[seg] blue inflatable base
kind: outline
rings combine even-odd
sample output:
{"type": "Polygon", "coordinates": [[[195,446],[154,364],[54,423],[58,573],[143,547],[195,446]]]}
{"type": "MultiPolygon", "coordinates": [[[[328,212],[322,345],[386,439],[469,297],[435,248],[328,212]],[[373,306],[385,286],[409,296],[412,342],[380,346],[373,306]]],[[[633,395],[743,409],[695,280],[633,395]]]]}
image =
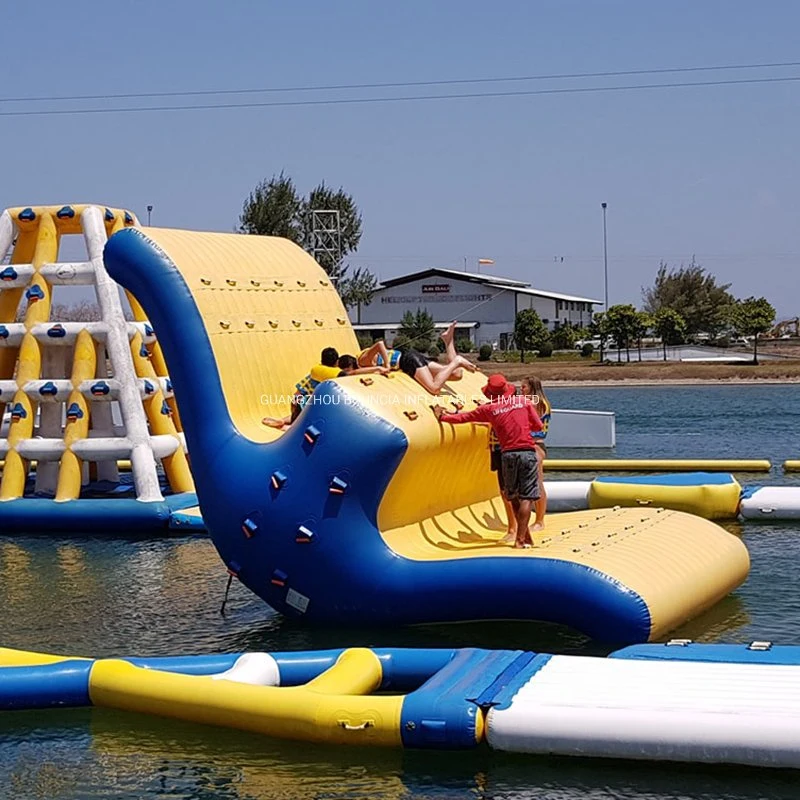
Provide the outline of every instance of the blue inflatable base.
{"type": "Polygon", "coordinates": [[[130,498],[106,499],[78,499],[62,502],[41,498],[21,498],[0,503],[0,529],[3,535],[14,534],[54,534],[147,536],[157,532],[163,535],[184,535],[193,529],[182,528],[171,529],[170,524],[173,513],[197,505],[197,496],[193,492],[166,496],[162,502],[146,503],[130,498]]]}

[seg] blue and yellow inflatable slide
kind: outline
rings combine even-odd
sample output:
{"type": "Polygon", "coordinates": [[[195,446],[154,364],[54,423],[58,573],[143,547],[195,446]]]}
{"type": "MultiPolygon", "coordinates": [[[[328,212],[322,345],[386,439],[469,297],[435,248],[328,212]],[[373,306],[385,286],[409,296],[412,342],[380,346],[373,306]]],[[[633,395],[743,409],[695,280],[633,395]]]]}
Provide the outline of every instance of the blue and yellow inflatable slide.
{"type": "MultiPolygon", "coordinates": [[[[111,276],[136,296],[157,331],[178,400],[203,519],[229,572],[269,604],[287,615],[325,624],[407,624],[489,619],[531,619],[563,623],[602,640],[631,643],[655,639],[717,602],[745,579],[750,563],[742,542],[713,523],[685,513],[649,508],[612,508],[551,515],[536,548],[517,552],[498,543],[506,527],[493,473],[489,472],[486,427],[438,425],[428,405],[436,400],[405,375],[346,377],[323,382],[294,425],[284,434],[262,426],[262,417],[286,415],[295,382],[329,345],[344,353],[358,353],[357,340],[335,288],[314,260],[297,246],[280,238],[133,228],[112,235],[103,255],[111,276]]],[[[473,409],[486,378],[467,374],[453,389],[473,409]]]]}

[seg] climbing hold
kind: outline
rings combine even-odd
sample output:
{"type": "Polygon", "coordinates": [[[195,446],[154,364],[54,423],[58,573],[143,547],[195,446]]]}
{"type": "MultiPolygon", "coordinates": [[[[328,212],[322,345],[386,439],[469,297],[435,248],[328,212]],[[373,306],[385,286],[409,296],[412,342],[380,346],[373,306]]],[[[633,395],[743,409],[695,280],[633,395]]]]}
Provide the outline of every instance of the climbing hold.
{"type": "Polygon", "coordinates": [[[302,323],[300,322],[302,321],[292,320],[292,324],[296,327],[300,327],[302,323]]]}
{"type": "Polygon", "coordinates": [[[456,399],[452,399],[451,403],[456,410],[457,411],[461,411],[464,407],[463,403],[456,399]]]}
{"type": "Polygon", "coordinates": [[[346,324],[346,320],[342,318],[337,318],[337,323],[341,325],[342,325],[346,324]]]}
{"type": "Polygon", "coordinates": [[[244,519],[241,526],[243,532],[246,538],[251,538],[257,533],[258,529],[258,524],[252,519],[249,517],[244,519]]]}
{"type": "Polygon", "coordinates": [[[301,543],[307,543],[311,542],[314,537],[314,533],[310,529],[303,525],[299,525],[296,535],[296,542],[301,543]]]}
{"type": "Polygon", "coordinates": [[[255,322],[250,320],[245,320],[245,326],[250,329],[254,328],[255,324],[255,322]]]}
{"type": "Polygon", "coordinates": [[[212,281],[211,280],[211,279],[201,277],[200,280],[203,285],[210,285],[212,281]]]}
{"type": "Polygon", "coordinates": [[[172,411],[169,405],[165,399],[159,412],[163,415],[168,416],[172,416],[172,411]]]}
{"type": "Polygon", "coordinates": [[[142,343],[140,348],[139,355],[140,357],[145,358],[150,358],[150,353],[144,343],[142,343]]]}
{"type": "Polygon", "coordinates": [[[115,218],[114,214],[113,213],[109,208],[105,208],[104,219],[107,222],[113,222],[115,218]]]}
{"type": "Polygon", "coordinates": [[[37,285],[34,285],[26,290],[25,295],[26,299],[31,303],[44,299],[45,295],[41,287],[37,285]]]}
{"type": "Polygon", "coordinates": [[[288,481],[288,477],[282,472],[277,470],[271,474],[271,482],[273,487],[277,490],[281,489],[288,481]]]}
{"type": "Polygon", "coordinates": [[[237,285],[237,281],[234,279],[226,279],[226,283],[230,286],[235,286],[237,285]]]}
{"type": "Polygon", "coordinates": [[[418,416],[417,412],[413,411],[405,411],[404,414],[408,419],[412,421],[417,420],[418,416]]]}
{"type": "Polygon", "coordinates": [[[306,441],[310,444],[314,444],[318,440],[321,435],[321,431],[313,425],[309,425],[304,432],[304,437],[306,441]]]}
{"type": "Polygon", "coordinates": [[[74,209],[70,206],[65,205],[57,211],[56,215],[58,219],[69,219],[74,218],[75,214],[74,209]]]}
{"type": "Polygon", "coordinates": [[[168,378],[166,381],[165,388],[166,386],[166,392],[171,393],[173,392],[173,387],[170,379],[168,378]]]}
{"type": "Polygon", "coordinates": [[[281,287],[284,285],[282,281],[274,280],[273,282],[276,286],[281,287]]]}
{"type": "Polygon", "coordinates": [[[369,377],[363,377],[359,380],[363,385],[368,386],[373,384],[373,379],[369,377]]]}
{"type": "Polygon", "coordinates": [[[72,422],[83,418],[84,414],[80,406],[76,403],[72,403],[68,408],[66,412],[66,418],[68,422],[72,422]]]}
{"type": "Polygon", "coordinates": [[[124,215],[124,221],[126,225],[130,225],[134,224],[134,220],[131,214],[127,211],[126,211],[124,215]]]}
{"type": "Polygon", "coordinates": [[[13,267],[9,266],[4,269],[0,272],[0,280],[7,281],[13,281],[17,279],[18,275],[16,271],[13,267]]]}
{"type": "Polygon", "coordinates": [[[278,327],[278,322],[274,320],[269,320],[269,324],[273,329],[278,327]]]}
{"type": "Polygon", "coordinates": [[[0,325],[0,338],[4,339],[8,339],[9,333],[7,327],[4,325],[0,325]]]}
{"type": "Polygon", "coordinates": [[[252,279],[251,278],[250,282],[252,286],[256,287],[260,287],[261,283],[262,282],[252,279]]]}
{"type": "Polygon", "coordinates": [[[323,320],[318,319],[314,319],[314,323],[318,326],[322,326],[323,324],[323,320]]]}
{"type": "Polygon", "coordinates": [[[150,337],[154,336],[154,329],[147,323],[144,324],[144,329],[145,335],[146,337],[150,337]]]}
{"type": "Polygon", "coordinates": [[[231,323],[228,321],[220,321],[219,323],[222,328],[226,330],[230,328],[231,323]]]}
{"type": "Polygon", "coordinates": [[[32,221],[36,219],[36,215],[32,208],[28,207],[21,211],[18,215],[18,220],[23,221],[32,221]]]}
{"type": "Polygon", "coordinates": [[[50,338],[64,338],[66,335],[66,331],[63,325],[59,323],[56,323],[47,330],[47,336],[50,338]]]}
{"type": "Polygon", "coordinates": [[[11,410],[11,418],[12,422],[22,419],[27,417],[27,412],[24,406],[20,403],[16,403],[11,410]]]}
{"type": "Polygon", "coordinates": [[[280,570],[274,570],[272,575],[271,582],[273,585],[283,587],[286,583],[288,579],[288,574],[280,570]]]}
{"type": "Polygon", "coordinates": [[[337,476],[333,477],[329,486],[329,492],[333,494],[344,494],[348,487],[348,483],[342,479],[337,476]]]}
{"type": "Polygon", "coordinates": [[[325,286],[328,285],[328,282],[320,278],[319,283],[321,286],[325,286]]]}
{"type": "Polygon", "coordinates": [[[55,396],[58,392],[58,388],[52,381],[48,381],[39,388],[39,394],[42,396],[55,396]]]}
{"type": "Polygon", "coordinates": [[[297,283],[300,287],[305,287],[306,285],[306,283],[302,281],[298,280],[297,283]]]}
{"type": "Polygon", "coordinates": [[[98,381],[90,387],[90,393],[94,396],[104,396],[110,393],[110,386],[104,381],[98,381]]]}

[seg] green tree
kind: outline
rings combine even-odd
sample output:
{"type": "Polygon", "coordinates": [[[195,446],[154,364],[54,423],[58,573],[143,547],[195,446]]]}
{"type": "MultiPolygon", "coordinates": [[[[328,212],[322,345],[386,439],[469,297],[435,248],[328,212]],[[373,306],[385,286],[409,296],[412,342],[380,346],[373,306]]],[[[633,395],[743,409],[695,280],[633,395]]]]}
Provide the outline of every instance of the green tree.
{"type": "Polygon", "coordinates": [[[617,344],[618,352],[618,361],[621,361],[621,349],[624,343],[626,351],[626,360],[630,363],[630,347],[631,339],[636,338],[639,327],[639,316],[634,306],[629,304],[617,304],[609,308],[606,314],[605,321],[608,327],[608,331],[614,338],[617,344]]]}
{"type": "Polygon", "coordinates": [[[369,305],[378,289],[379,284],[375,276],[365,268],[356,268],[351,274],[341,280],[337,288],[344,304],[348,308],[357,307],[357,323],[361,323],[361,311],[362,305],[369,305]]]}
{"type": "Polygon", "coordinates": [[[416,312],[406,311],[402,319],[398,335],[393,344],[394,348],[403,349],[411,348],[422,352],[428,352],[435,341],[436,335],[433,318],[426,310],[418,308],[416,312]]]}
{"type": "Polygon", "coordinates": [[[303,246],[304,233],[302,221],[303,201],[297,192],[292,179],[281,172],[280,175],[261,181],[249,195],[243,206],[239,221],[239,230],[246,234],[266,235],[283,237],[303,246]]]}
{"type": "Polygon", "coordinates": [[[600,338],[600,350],[599,359],[602,364],[604,358],[604,351],[606,348],[606,344],[609,333],[608,325],[605,312],[595,312],[592,318],[592,322],[589,329],[593,337],[600,338]]]}
{"type": "Polygon", "coordinates": [[[516,314],[514,329],[514,337],[517,348],[520,352],[520,362],[524,364],[525,352],[537,349],[542,344],[549,341],[550,334],[536,311],[532,309],[525,309],[516,314]]]}
{"type": "Polygon", "coordinates": [[[648,332],[654,324],[652,315],[645,311],[637,311],[637,320],[636,335],[639,363],[642,359],[641,357],[642,339],[648,332]]]}
{"type": "Polygon", "coordinates": [[[682,316],[677,312],[670,308],[661,308],[653,317],[653,327],[656,333],[662,339],[663,353],[663,360],[667,361],[667,345],[673,346],[683,342],[686,332],[686,323],[682,316]]]}
{"type": "Polygon", "coordinates": [[[554,349],[573,349],[578,338],[577,330],[568,323],[565,324],[555,329],[552,334],[551,339],[554,349]]]}
{"type": "Polygon", "coordinates": [[[323,182],[311,190],[306,198],[299,194],[291,178],[282,173],[261,181],[249,195],[243,206],[239,221],[239,231],[248,234],[279,236],[289,239],[316,256],[317,260],[338,287],[348,268],[345,262],[346,257],[357,250],[362,234],[362,216],[353,198],[341,188],[334,190],[323,182]],[[339,211],[339,228],[335,233],[331,230],[315,234],[314,211],[339,211]]]}
{"type": "Polygon", "coordinates": [[[731,306],[729,316],[731,324],[739,335],[753,336],[753,363],[758,365],[757,348],[758,336],[769,331],[772,327],[776,314],[774,307],[763,297],[758,298],[750,297],[744,300],[738,300],[731,306]]]}
{"type": "Polygon", "coordinates": [[[687,336],[705,332],[715,336],[725,327],[728,308],[734,299],[728,291],[730,284],[718,285],[714,276],[707,274],[704,268],[696,263],[694,257],[689,266],[673,270],[663,260],[659,266],[653,288],[643,289],[644,309],[653,315],[663,308],[670,308],[679,313],[685,320],[687,336]]]}

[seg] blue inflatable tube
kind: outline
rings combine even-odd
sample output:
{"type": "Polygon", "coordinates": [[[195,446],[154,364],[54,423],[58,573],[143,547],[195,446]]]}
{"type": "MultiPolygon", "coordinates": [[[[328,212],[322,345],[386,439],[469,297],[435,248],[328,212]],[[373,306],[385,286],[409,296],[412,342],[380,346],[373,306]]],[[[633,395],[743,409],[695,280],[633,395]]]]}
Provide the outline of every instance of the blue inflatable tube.
{"type": "Polygon", "coordinates": [[[91,705],[89,694],[89,676],[93,662],[86,660],[69,660],[53,664],[18,667],[0,667],[0,709],[7,710],[38,709],[36,708],[86,706],[91,705]]]}
{"type": "MultiPolygon", "coordinates": [[[[197,497],[193,492],[166,496],[162,502],[146,503],[130,498],[106,499],[76,499],[65,503],[43,498],[17,498],[0,504],[0,529],[5,533],[12,531],[26,533],[66,533],[120,535],[149,535],[154,531],[168,533],[171,516],[173,512],[197,505],[197,497]]],[[[180,535],[184,532],[179,529],[174,534],[180,535]]]]}

